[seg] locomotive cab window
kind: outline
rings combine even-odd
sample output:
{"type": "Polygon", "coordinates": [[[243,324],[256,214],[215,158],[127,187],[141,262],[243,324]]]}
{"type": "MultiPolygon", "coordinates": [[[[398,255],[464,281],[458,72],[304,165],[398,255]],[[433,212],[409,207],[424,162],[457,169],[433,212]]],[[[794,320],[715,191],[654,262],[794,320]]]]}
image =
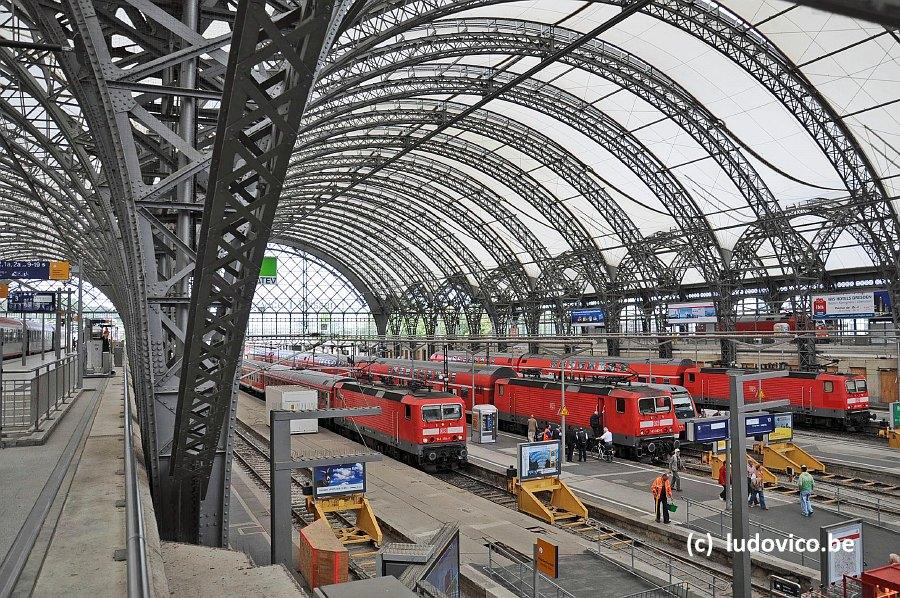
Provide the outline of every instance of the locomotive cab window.
{"type": "MultiPolygon", "coordinates": [[[[825,381],[824,384],[824,392],[828,393],[833,392],[834,388],[833,382],[831,381],[825,381]]],[[[853,391],[850,389],[850,383],[848,380],[848,390],[849,390],[853,391]]]]}
{"type": "Polygon", "coordinates": [[[862,392],[866,392],[867,388],[866,382],[863,380],[846,380],[846,387],[848,392],[855,392],[859,393],[862,392]]]}
{"type": "Polygon", "coordinates": [[[619,413],[625,413],[626,411],[626,400],[623,398],[617,398],[616,401],[616,412],[619,413]]]}
{"type": "Polygon", "coordinates": [[[407,419],[411,419],[411,406],[409,405],[405,405],[405,418],[407,419]]]}
{"type": "Polygon", "coordinates": [[[689,382],[695,382],[695,375],[694,373],[690,373],[689,372],[688,377],[689,382]]]}
{"type": "Polygon", "coordinates": [[[446,420],[459,420],[462,416],[462,406],[459,404],[450,404],[448,405],[431,405],[422,407],[422,417],[424,422],[432,422],[446,420]]]}
{"type": "Polygon", "coordinates": [[[639,399],[638,404],[640,414],[644,414],[667,413],[671,411],[671,399],[668,397],[658,397],[652,398],[648,397],[639,399]]]}
{"type": "Polygon", "coordinates": [[[448,405],[443,405],[443,420],[459,420],[462,416],[462,406],[459,404],[452,404],[448,405]]]}
{"type": "Polygon", "coordinates": [[[422,417],[423,421],[427,422],[440,421],[442,417],[441,409],[441,405],[434,405],[430,406],[426,406],[422,407],[422,417]]]}

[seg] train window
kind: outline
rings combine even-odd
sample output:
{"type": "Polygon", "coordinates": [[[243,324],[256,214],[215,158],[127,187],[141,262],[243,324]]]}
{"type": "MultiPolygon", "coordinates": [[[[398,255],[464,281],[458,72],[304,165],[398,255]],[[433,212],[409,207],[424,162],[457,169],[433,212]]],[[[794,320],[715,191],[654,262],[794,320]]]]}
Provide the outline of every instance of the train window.
{"type": "Polygon", "coordinates": [[[866,382],[863,380],[846,380],[846,387],[848,392],[866,392],[867,388],[866,382]]]}
{"type": "Polygon", "coordinates": [[[617,398],[616,401],[616,412],[619,413],[625,413],[626,411],[626,400],[623,398],[617,398]]]}
{"type": "Polygon", "coordinates": [[[695,375],[694,373],[690,373],[689,372],[688,377],[689,382],[695,382],[695,375]]]}
{"type": "Polygon", "coordinates": [[[462,406],[458,404],[451,404],[447,405],[443,405],[443,420],[459,420],[462,416],[462,406]]]}
{"type": "Polygon", "coordinates": [[[442,417],[440,405],[435,405],[431,406],[426,406],[422,407],[422,417],[424,422],[440,421],[442,417]]]}
{"type": "Polygon", "coordinates": [[[410,419],[411,417],[411,406],[409,405],[405,405],[405,417],[406,419],[410,419]]]}
{"type": "MultiPolygon", "coordinates": [[[[825,381],[824,384],[824,392],[828,393],[833,392],[834,388],[833,383],[832,381],[825,381]]],[[[850,390],[850,384],[853,382],[849,381],[848,382],[848,390],[850,390]]]]}
{"type": "Polygon", "coordinates": [[[670,397],[664,397],[646,398],[641,398],[638,402],[639,411],[641,414],[668,413],[671,411],[671,401],[670,397]]]}
{"type": "Polygon", "coordinates": [[[500,396],[504,396],[505,394],[505,385],[500,385],[499,388],[499,394],[500,396]]]}

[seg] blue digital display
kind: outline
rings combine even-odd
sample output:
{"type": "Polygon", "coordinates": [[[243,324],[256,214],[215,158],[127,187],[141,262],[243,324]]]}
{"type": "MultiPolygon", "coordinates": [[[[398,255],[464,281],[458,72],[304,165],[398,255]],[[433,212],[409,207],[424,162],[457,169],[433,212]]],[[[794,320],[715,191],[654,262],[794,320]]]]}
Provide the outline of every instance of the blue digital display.
{"type": "Polygon", "coordinates": [[[0,260],[0,279],[38,279],[45,280],[49,278],[49,262],[41,260],[0,260]]]}
{"type": "Polygon", "coordinates": [[[727,419],[719,419],[717,420],[706,420],[708,421],[696,420],[692,422],[693,428],[693,438],[688,438],[694,442],[705,443],[728,439],[729,431],[729,423],[727,419]]]}
{"type": "Polygon", "coordinates": [[[766,413],[768,414],[750,415],[745,417],[746,435],[749,436],[754,436],[767,434],[775,430],[774,415],[766,413]]]}
{"type": "Polygon", "coordinates": [[[603,324],[605,319],[605,314],[601,308],[585,308],[583,309],[573,309],[571,313],[571,323],[575,325],[586,326],[595,326],[603,324]]]}

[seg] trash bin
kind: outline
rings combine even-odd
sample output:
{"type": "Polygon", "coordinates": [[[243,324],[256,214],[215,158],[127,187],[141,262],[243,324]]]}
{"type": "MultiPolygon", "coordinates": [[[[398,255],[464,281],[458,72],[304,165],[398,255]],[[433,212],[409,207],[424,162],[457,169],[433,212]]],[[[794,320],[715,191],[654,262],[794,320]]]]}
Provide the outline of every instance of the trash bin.
{"type": "Polygon", "coordinates": [[[470,436],[470,441],[480,444],[496,442],[497,424],[497,408],[492,405],[474,405],[472,412],[472,420],[470,436]]]}

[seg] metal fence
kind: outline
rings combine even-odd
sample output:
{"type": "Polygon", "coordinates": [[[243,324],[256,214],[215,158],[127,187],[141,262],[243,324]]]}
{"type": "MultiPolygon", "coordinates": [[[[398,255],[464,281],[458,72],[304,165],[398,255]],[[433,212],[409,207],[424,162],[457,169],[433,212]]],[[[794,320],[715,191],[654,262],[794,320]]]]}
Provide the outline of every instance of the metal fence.
{"type": "Polygon", "coordinates": [[[78,384],[77,367],[77,356],[74,354],[30,368],[15,369],[4,366],[0,380],[0,437],[12,437],[30,434],[42,430],[42,426],[75,390],[78,384]]]}
{"type": "MultiPolygon", "coordinates": [[[[488,557],[487,572],[489,576],[517,595],[524,598],[575,598],[573,594],[539,573],[536,577],[532,562],[524,558],[517,552],[499,543],[488,542],[488,557]]],[[[687,598],[689,586],[685,581],[654,587],[623,597],[626,598],[687,598]]]]}

